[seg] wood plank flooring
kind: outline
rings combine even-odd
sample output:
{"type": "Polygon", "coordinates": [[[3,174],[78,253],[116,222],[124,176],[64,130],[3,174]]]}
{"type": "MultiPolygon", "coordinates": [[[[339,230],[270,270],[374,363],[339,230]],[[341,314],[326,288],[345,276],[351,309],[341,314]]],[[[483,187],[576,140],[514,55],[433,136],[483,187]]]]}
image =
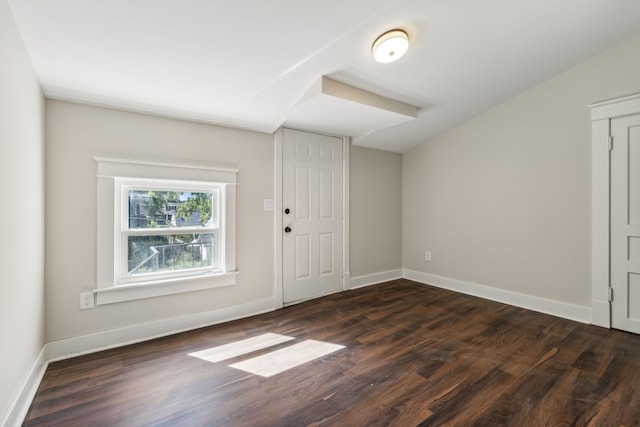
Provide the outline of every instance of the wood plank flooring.
{"type": "Polygon", "coordinates": [[[28,426],[443,426],[640,426],[640,336],[574,322],[403,280],[336,294],[263,315],[50,364],[23,425],[28,426]],[[213,363],[187,356],[193,352],[270,332],[290,336],[296,340],[250,354],[261,355],[307,338],[346,346],[347,348],[266,379],[227,366],[249,356],[213,363]]]}

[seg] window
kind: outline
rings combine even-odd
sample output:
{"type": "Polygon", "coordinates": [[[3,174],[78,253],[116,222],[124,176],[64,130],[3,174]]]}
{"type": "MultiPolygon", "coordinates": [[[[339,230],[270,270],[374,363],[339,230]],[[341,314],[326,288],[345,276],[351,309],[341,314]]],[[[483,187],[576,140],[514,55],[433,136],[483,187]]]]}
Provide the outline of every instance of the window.
{"type": "Polygon", "coordinates": [[[120,255],[117,261],[118,280],[116,284],[126,284],[166,278],[190,276],[204,272],[211,274],[222,272],[220,268],[224,263],[224,230],[221,226],[220,209],[220,194],[223,186],[219,184],[185,183],[174,181],[135,180],[117,179],[116,184],[117,197],[120,202],[116,208],[116,212],[121,212],[116,229],[121,231],[117,235],[120,255]]]}
{"type": "Polygon", "coordinates": [[[225,167],[181,165],[98,158],[98,277],[97,304],[103,304],[235,284],[235,186],[237,170],[225,167]]]}

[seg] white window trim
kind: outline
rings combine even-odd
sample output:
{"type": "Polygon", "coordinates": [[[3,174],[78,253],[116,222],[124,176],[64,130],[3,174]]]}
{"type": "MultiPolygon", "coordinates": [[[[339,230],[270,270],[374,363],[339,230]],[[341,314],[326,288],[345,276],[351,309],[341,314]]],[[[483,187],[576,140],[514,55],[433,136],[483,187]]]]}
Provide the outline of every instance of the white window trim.
{"type": "Polygon", "coordinates": [[[235,254],[236,214],[235,210],[236,198],[237,169],[226,165],[179,164],[173,163],[123,159],[96,156],[97,168],[97,275],[96,302],[99,305],[212,288],[236,284],[237,275],[235,254]],[[224,184],[224,204],[219,207],[225,211],[225,221],[224,264],[221,268],[222,272],[215,274],[208,272],[198,275],[124,284],[119,284],[116,268],[115,258],[120,251],[115,251],[121,230],[116,230],[115,215],[120,215],[117,189],[117,179],[158,179],[176,181],[185,181],[187,186],[192,182],[224,184]]]}

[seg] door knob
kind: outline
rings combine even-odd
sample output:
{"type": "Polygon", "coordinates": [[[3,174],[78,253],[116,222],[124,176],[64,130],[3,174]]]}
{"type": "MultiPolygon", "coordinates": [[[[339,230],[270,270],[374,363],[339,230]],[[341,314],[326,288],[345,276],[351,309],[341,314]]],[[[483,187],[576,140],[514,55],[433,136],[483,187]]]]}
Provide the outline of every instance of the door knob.
{"type": "Polygon", "coordinates": [[[288,208],[287,207],[284,211],[285,214],[289,214],[290,213],[290,209],[288,208]]]}
{"type": "Polygon", "coordinates": [[[286,226],[284,230],[286,233],[290,233],[292,231],[291,227],[287,226],[286,226]]]}

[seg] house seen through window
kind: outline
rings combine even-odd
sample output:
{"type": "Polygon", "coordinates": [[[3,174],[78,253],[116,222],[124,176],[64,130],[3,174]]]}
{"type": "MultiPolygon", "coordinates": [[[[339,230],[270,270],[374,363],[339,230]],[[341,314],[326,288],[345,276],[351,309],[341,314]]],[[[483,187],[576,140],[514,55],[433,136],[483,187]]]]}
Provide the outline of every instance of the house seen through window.
{"type": "Polygon", "coordinates": [[[216,237],[219,233],[218,226],[218,191],[203,192],[179,191],[164,191],[137,189],[129,189],[126,196],[128,212],[126,236],[127,240],[127,276],[147,275],[175,271],[197,269],[218,269],[216,237]]]}
{"type": "Polygon", "coordinates": [[[176,181],[117,179],[120,196],[121,223],[115,228],[121,230],[117,247],[121,247],[118,271],[118,283],[125,284],[187,276],[194,274],[217,273],[223,264],[222,253],[224,231],[220,227],[221,222],[220,213],[221,196],[219,186],[214,183],[189,186],[176,181]]]}

